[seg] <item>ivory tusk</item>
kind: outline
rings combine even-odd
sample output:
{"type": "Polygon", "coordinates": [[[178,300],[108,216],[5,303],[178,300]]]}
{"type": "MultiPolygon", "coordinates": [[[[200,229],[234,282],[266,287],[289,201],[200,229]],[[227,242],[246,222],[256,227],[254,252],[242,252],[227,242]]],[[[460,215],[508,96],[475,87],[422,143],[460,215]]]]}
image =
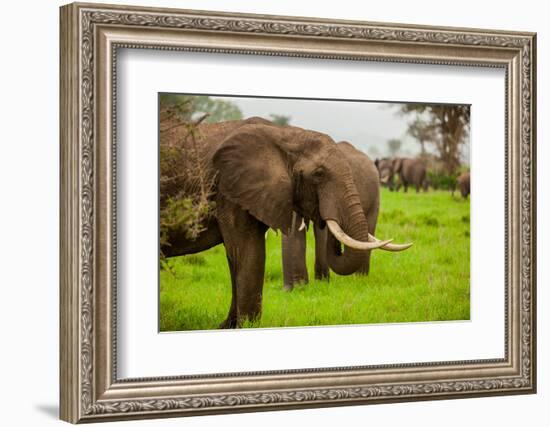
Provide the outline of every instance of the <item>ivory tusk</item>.
{"type": "Polygon", "coordinates": [[[298,231],[303,231],[301,230],[305,229],[306,225],[303,216],[301,222],[301,223],[299,227],[298,231]]]}
{"type": "MultiPolygon", "coordinates": [[[[409,248],[413,245],[413,243],[399,244],[393,244],[389,243],[391,244],[387,244],[380,248],[380,249],[392,252],[397,252],[405,250],[409,248]]],[[[378,239],[369,233],[368,235],[369,241],[370,242],[380,242],[382,241],[378,239]]]]}
{"type": "Polygon", "coordinates": [[[345,233],[336,221],[332,220],[326,220],[326,223],[329,229],[336,239],[346,246],[353,249],[362,250],[371,250],[381,248],[389,243],[393,240],[380,241],[377,238],[375,242],[362,242],[354,239],[345,233]]]}

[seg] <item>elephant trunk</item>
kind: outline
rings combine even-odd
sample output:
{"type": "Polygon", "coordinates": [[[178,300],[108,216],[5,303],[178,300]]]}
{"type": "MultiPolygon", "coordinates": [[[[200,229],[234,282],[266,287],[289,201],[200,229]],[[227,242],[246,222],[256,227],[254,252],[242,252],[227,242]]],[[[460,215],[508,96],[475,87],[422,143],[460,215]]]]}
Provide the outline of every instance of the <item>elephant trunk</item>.
{"type": "MultiPolygon", "coordinates": [[[[369,238],[369,230],[367,220],[363,211],[357,191],[352,180],[345,185],[345,189],[343,193],[344,201],[339,220],[331,221],[337,223],[345,234],[353,240],[361,242],[368,242],[369,238]]],[[[349,275],[354,273],[359,269],[367,255],[367,251],[363,249],[355,249],[345,244],[343,253],[341,250],[341,243],[334,235],[338,236],[338,232],[335,232],[333,225],[329,229],[327,244],[327,258],[329,266],[336,274],[343,275],[349,275]]],[[[327,218],[327,223],[331,220],[327,218]]],[[[344,240],[345,243],[350,241],[344,240]]]]}
{"type": "Polygon", "coordinates": [[[368,257],[369,251],[375,249],[397,252],[405,250],[412,246],[412,243],[402,244],[393,244],[391,240],[379,240],[372,234],[356,187],[350,170],[341,174],[343,180],[334,186],[324,189],[319,195],[320,212],[329,230],[327,238],[327,259],[329,267],[338,275],[351,275],[360,269],[368,257]],[[343,196],[339,198],[334,197],[335,194],[343,196]]]}

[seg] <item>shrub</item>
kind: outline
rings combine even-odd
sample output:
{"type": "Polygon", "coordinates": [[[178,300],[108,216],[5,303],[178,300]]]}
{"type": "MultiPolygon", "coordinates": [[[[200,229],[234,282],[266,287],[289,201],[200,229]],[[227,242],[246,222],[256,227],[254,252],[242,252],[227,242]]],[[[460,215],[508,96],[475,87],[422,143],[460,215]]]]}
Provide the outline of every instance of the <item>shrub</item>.
{"type": "Polygon", "coordinates": [[[206,115],[195,121],[191,120],[191,102],[185,97],[179,103],[172,100],[163,103],[161,97],[160,114],[160,240],[161,246],[169,244],[169,235],[173,232],[182,233],[187,239],[195,240],[204,229],[204,225],[215,209],[215,203],[212,199],[215,176],[209,176],[204,167],[204,157],[201,145],[198,124],[205,119],[206,115]]]}
{"type": "Polygon", "coordinates": [[[447,174],[430,171],[428,171],[427,176],[429,184],[435,189],[448,190],[452,190],[456,189],[457,180],[456,176],[448,175],[447,174]]]}

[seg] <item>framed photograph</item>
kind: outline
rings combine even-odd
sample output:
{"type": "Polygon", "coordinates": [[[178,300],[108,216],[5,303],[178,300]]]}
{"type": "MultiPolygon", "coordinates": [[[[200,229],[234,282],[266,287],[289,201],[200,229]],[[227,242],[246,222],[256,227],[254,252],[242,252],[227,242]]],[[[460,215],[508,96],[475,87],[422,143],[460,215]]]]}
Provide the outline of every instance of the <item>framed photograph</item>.
{"type": "Polygon", "coordinates": [[[61,154],[60,417],[71,423],[529,393],[536,392],[536,128],[536,35],[529,33],[104,5],[72,4],[61,7],[60,116],[61,154]]]}

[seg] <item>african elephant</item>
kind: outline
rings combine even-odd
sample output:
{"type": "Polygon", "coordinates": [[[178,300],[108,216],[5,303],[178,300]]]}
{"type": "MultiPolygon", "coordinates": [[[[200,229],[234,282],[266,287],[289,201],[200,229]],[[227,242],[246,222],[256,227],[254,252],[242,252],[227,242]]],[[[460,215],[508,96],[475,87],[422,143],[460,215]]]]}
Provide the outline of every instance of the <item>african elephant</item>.
{"type": "MultiPolygon", "coordinates": [[[[219,327],[228,328],[239,327],[243,321],[256,319],[261,315],[265,260],[265,234],[268,228],[290,233],[294,211],[323,229],[327,227],[331,232],[327,234],[328,245],[334,249],[328,258],[330,268],[338,274],[351,274],[361,267],[366,251],[380,248],[389,244],[392,240],[379,240],[369,233],[369,222],[361,207],[360,198],[349,164],[341,155],[335,142],[326,134],[291,126],[277,126],[261,118],[214,123],[200,123],[190,140],[183,140],[183,144],[194,144],[185,153],[200,152],[201,167],[214,182],[210,197],[215,201],[215,211],[196,238],[191,241],[180,228],[167,231],[167,243],[161,244],[161,251],[167,258],[200,252],[222,243],[225,247],[231,277],[232,297],[227,318],[219,327]],[[345,244],[342,252],[337,240],[345,244]]],[[[196,182],[185,182],[182,186],[188,189],[196,188],[196,182]]]]}
{"type": "Polygon", "coordinates": [[[398,176],[398,182],[395,189],[398,192],[402,184],[405,192],[407,192],[409,184],[415,187],[417,194],[422,187],[427,192],[426,167],[422,159],[398,158],[394,158],[392,161],[394,174],[395,172],[398,176]]]}
{"type": "Polygon", "coordinates": [[[457,185],[463,198],[467,198],[470,193],[470,173],[471,172],[468,171],[464,172],[458,177],[457,181],[457,185]]]}
{"type": "MultiPolygon", "coordinates": [[[[343,158],[348,162],[359,197],[363,213],[366,216],[370,234],[374,235],[379,211],[379,178],[375,163],[365,154],[354,147],[348,142],[343,141],[336,144],[343,158]]],[[[290,290],[298,283],[308,283],[308,273],[306,265],[306,235],[305,224],[300,216],[296,213],[296,218],[291,228],[291,232],[282,236],[282,252],[284,288],[290,290]]],[[[334,254],[334,248],[327,248],[327,229],[322,230],[319,226],[314,224],[315,250],[315,278],[320,280],[329,278],[329,263],[328,258],[334,254]]],[[[370,264],[370,257],[371,251],[365,251],[362,262],[356,273],[368,275],[370,264]]]]}
{"type": "Polygon", "coordinates": [[[395,173],[394,168],[394,161],[389,158],[384,158],[380,159],[376,159],[374,163],[378,171],[380,184],[389,188],[390,191],[393,191],[395,187],[394,178],[395,173]]]}

